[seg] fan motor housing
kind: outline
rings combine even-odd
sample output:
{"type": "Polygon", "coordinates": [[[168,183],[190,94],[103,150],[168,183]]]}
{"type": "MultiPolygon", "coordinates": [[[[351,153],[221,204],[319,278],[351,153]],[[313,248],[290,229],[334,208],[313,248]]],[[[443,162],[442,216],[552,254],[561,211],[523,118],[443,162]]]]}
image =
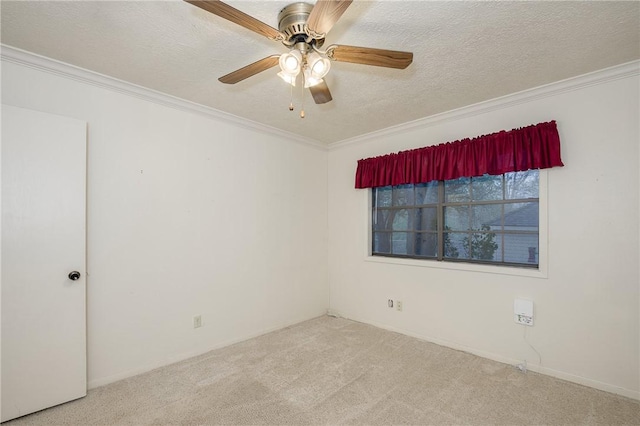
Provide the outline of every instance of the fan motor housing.
{"type": "MultiPolygon", "coordinates": [[[[279,27],[279,31],[287,36],[286,44],[291,45],[300,42],[307,42],[308,35],[305,30],[305,25],[314,5],[302,2],[298,2],[289,5],[283,8],[279,13],[278,17],[279,27]]],[[[319,47],[324,43],[324,39],[315,40],[315,45],[319,47]]]]}

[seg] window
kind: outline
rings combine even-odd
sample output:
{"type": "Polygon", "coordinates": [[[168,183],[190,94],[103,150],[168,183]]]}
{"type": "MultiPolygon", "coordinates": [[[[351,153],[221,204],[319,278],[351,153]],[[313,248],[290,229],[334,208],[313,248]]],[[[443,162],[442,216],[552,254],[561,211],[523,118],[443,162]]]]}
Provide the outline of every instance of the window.
{"type": "Polygon", "coordinates": [[[522,266],[538,268],[539,230],[539,173],[537,169],[494,176],[489,175],[420,184],[372,188],[372,255],[398,257],[522,266]]]}

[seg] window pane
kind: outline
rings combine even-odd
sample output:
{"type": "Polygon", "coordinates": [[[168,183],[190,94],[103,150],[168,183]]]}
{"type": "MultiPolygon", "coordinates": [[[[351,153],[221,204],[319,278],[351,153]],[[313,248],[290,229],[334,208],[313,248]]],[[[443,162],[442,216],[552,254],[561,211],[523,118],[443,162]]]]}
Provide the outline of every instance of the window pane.
{"type": "Polygon", "coordinates": [[[414,233],[402,232],[392,232],[392,254],[412,255],[414,250],[414,239],[410,237],[414,233]]]}
{"type": "Polygon", "coordinates": [[[399,210],[393,210],[389,213],[394,216],[392,217],[393,224],[393,230],[411,230],[413,227],[413,210],[405,209],[401,209],[399,210]]]}
{"type": "Polygon", "coordinates": [[[415,252],[415,256],[430,257],[437,257],[437,243],[438,241],[436,233],[416,233],[415,252]]]}
{"type": "Polygon", "coordinates": [[[510,173],[498,176],[486,176],[401,186],[377,188],[373,190],[372,223],[372,253],[379,254],[451,260],[455,259],[475,262],[507,263],[538,266],[538,234],[539,220],[538,185],[539,171],[534,171],[510,173]],[[444,200],[440,199],[440,185],[444,190],[444,200]],[[439,218],[445,223],[438,224],[439,218]]]}
{"type": "Polygon", "coordinates": [[[494,256],[494,260],[497,262],[502,262],[504,261],[503,257],[504,253],[503,247],[504,243],[503,237],[504,239],[504,234],[496,232],[495,235],[494,241],[497,245],[497,249],[495,251],[494,256]]]}
{"type": "Polygon", "coordinates": [[[378,209],[373,212],[373,219],[372,217],[373,225],[373,231],[386,230],[391,230],[391,228],[394,210],[382,210],[378,209]]]}
{"type": "Polygon", "coordinates": [[[392,187],[390,186],[375,188],[373,192],[374,196],[373,204],[374,208],[376,207],[387,207],[391,206],[392,194],[392,187]]]}
{"type": "Polygon", "coordinates": [[[470,225],[469,216],[469,206],[451,206],[449,207],[445,207],[444,212],[444,225],[445,229],[458,230],[468,230],[470,225]]]}
{"type": "Polygon", "coordinates": [[[471,206],[472,222],[472,229],[477,230],[501,230],[501,226],[502,204],[492,204],[490,205],[475,205],[471,206]]]}
{"type": "Polygon", "coordinates": [[[391,233],[385,233],[377,232],[373,234],[373,253],[384,253],[388,254],[391,253],[391,233]]]}
{"type": "Polygon", "coordinates": [[[415,230],[424,230],[437,231],[437,210],[434,206],[433,208],[423,208],[415,210],[415,230]]]}
{"type": "Polygon", "coordinates": [[[505,199],[516,199],[539,198],[539,170],[530,170],[528,171],[505,173],[505,199]]]}
{"type": "Polygon", "coordinates": [[[438,181],[431,181],[433,182],[417,184],[415,186],[416,205],[438,203],[438,181]]]}
{"type": "Polygon", "coordinates": [[[472,178],[471,185],[472,199],[476,201],[497,200],[503,200],[502,179],[502,175],[497,176],[485,175],[484,176],[472,178]]]}
{"type": "Polygon", "coordinates": [[[399,206],[414,205],[414,190],[413,185],[401,185],[393,187],[392,195],[392,206],[399,206]]]}
{"type": "Polygon", "coordinates": [[[444,258],[450,258],[467,259],[469,258],[467,253],[466,244],[468,240],[468,234],[464,233],[444,233],[443,237],[444,239],[444,258]]]}
{"type": "Polygon", "coordinates": [[[448,180],[444,182],[445,192],[445,202],[466,202],[470,200],[470,178],[462,178],[454,180],[448,180]]]}
{"type": "Polygon", "coordinates": [[[537,234],[504,234],[504,261],[507,262],[527,264],[538,264],[538,253],[539,249],[538,236],[537,234]]]}
{"type": "Polygon", "coordinates": [[[538,232],[539,220],[539,206],[538,202],[531,202],[527,203],[505,204],[504,228],[505,230],[516,231],[531,231],[538,232]]]}
{"type": "Polygon", "coordinates": [[[465,246],[470,250],[469,257],[473,259],[488,261],[500,261],[498,251],[498,243],[495,241],[500,237],[492,232],[484,232],[482,233],[474,233],[469,235],[469,240],[465,242],[465,246]]]}

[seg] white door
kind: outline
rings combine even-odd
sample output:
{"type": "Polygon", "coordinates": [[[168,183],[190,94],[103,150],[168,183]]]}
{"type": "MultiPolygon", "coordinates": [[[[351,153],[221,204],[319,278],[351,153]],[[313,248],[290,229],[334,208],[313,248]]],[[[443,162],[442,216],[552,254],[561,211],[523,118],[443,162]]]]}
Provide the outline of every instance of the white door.
{"type": "Polygon", "coordinates": [[[86,395],[86,308],[85,284],[86,148],[86,123],[74,119],[3,105],[2,110],[1,168],[2,186],[1,333],[1,420],[5,421],[86,395]],[[74,279],[73,270],[80,274],[78,279],[74,279]]]}

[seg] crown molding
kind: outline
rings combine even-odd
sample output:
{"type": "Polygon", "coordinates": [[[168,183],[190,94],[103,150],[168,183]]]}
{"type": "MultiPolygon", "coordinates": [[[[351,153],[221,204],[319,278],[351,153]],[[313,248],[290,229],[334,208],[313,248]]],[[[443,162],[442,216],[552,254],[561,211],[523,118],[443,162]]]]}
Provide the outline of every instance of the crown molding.
{"type": "Polygon", "coordinates": [[[337,150],[349,146],[367,143],[387,136],[430,127],[444,123],[503,109],[572,91],[621,79],[640,75],[640,60],[637,60],[574,77],[503,96],[445,112],[376,131],[340,141],[327,144],[329,151],[337,150]]]}
{"type": "Polygon", "coordinates": [[[200,115],[210,119],[220,120],[239,127],[289,140],[327,152],[327,145],[317,140],[304,137],[263,124],[242,118],[204,105],[189,101],[138,85],[69,64],[4,44],[0,44],[0,59],[5,62],[9,62],[86,84],[109,90],[167,107],[200,115]]]}
{"type": "Polygon", "coordinates": [[[510,107],[548,97],[624,78],[640,75],[640,61],[634,61],[515,93],[463,107],[340,141],[327,144],[315,139],[305,137],[227,113],[204,105],[189,101],[138,85],[3,44],[0,44],[0,60],[9,62],[70,79],[78,82],[102,88],[179,110],[197,114],[212,119],[223,121],[239,127],[282,138],[323,151],[330,151],[353,145],[365,143],[388,136],[429,127],[510,107]]]}

